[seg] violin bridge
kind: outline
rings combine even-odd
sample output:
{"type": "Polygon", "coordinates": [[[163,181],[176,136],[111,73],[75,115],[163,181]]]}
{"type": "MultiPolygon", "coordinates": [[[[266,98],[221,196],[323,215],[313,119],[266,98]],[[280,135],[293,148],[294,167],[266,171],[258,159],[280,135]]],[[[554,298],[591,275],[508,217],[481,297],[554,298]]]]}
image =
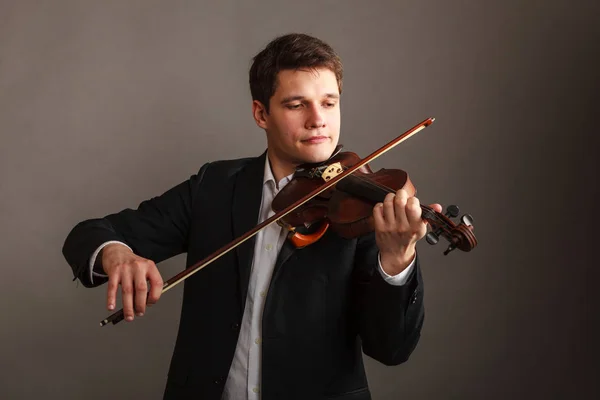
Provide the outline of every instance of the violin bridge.
{"type": "Polygon", "coordinates": [[[343,172],[343,168],[340,162],[335,163],[330,165],[322,172],[321,177],[326,182],[332,179],[336,176],[343,172]]]}

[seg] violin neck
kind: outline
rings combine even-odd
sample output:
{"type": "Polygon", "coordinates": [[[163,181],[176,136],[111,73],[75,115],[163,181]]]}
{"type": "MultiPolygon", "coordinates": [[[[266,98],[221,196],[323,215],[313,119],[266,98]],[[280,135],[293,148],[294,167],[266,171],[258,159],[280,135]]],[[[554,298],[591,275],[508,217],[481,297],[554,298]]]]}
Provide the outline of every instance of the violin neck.
{"type": "Polygon", "coordinates": [[[336,189],[340,190],[349,194],[370,202],[374,205],[377,203],[384,201],[385,197],[388,193],[394,193],[395,191],[388,187],[379,184],[375,182],[352,175],[348,175],[336,184],[336,189]]]}
{"type": "MultiPolygon", "coordinates": [[[[347,193],[351,195],[373,204],[373,206],[377,203],[383,202],[387,194],[397,192],[390,187],[371,180],[362,178],[359,176],[349,175],[336,184],[336,189],[347,193]]],[[[431,211],[428,206],[421,205],[421,208],[426,211],[431,211]]]]}

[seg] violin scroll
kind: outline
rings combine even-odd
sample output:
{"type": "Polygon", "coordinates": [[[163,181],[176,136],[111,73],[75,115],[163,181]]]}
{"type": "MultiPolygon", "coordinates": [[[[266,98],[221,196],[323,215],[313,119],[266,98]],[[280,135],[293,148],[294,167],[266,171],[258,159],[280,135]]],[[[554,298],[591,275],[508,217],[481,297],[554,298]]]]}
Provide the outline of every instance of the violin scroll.
{"type": "Polygon", "coordinates": [[[444,256],[457,248],[466,252],[471,251],[477,244],[477,240],[473,232],[473,219],[471,215],[467,214],[462,216],[458,225],[453,222],[450,218],[454,218],[458,216],[459,212],[459,208],[455,205],[448,206],[445,214],[439,213],[427,206],[422,206],[422,218],[428,222],[432,230],[426,234],[426,240],[429,244],[434,245],[438,243],[440,235],[450,242],[448,247],[444,252],[444,256]]]}

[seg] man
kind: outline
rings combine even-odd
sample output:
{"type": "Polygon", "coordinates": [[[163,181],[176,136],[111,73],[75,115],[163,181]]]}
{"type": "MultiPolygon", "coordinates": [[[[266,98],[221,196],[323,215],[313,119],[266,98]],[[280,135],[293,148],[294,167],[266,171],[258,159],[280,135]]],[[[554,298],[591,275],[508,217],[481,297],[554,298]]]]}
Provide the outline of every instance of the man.
{"type": "MultiPolygon", "coordinates": [[[[252,399],[275,400],[331,398],[361,400],[371,398],[360,351],[389,366],[405,362],[417,344],[423,322],[423,285],[415,245],[426,233],[418,199],[400,190],[372,208],[376,232],[356,239],[344,239],[329,230],[318,242],[301,249],[294,249],[281,227],[274,223],[186,280],[179,330],[164,395],[164,399],[252,399]]],[[[253,115],[257,125],[266,131],[267,151],[256,157],[206,163],[188,179],[163,194],[141,203],[139,207],[79,223],[67,237],[63,252],[76,277],[88,288],[107,283],[107,308],[114,311],[119,284],[126,321],[145,314],[146,305],[158,302],[163,280],[155,264],[186,251],[188,267],[243,234],[273,214],[270,205],[275,195],[291,180],[298,165],[325,161],[334,153],[340,134],[340,99],[343,73],[341,61],[330,46],[318,39],[299,33],[278,37],[256,56],[249,72],[253,115]]],[[[440,204],[431,206],[441,212],[440,204]]]]}

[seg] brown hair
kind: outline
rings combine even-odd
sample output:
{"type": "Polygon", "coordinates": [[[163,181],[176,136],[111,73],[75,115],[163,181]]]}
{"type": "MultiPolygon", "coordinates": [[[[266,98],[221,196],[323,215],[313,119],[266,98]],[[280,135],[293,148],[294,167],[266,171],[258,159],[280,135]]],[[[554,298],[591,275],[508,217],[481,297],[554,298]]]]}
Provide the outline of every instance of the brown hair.
{"type": "Polygon", "coordinates": [[[269,113],[269,102],[276,90],[278,72],[282,70],[292,69],[296,70],[304,68],[314,69],[319,68],[329,68],[336,76],[340,93],[342,89],[343,68],[341,60],[331,46],[319,39],[305,34],[292,33],[275,38],[260,52],[253,58],[253,63],[249,72],[249,82],[252,99],[260,101],[269,113]]]}

